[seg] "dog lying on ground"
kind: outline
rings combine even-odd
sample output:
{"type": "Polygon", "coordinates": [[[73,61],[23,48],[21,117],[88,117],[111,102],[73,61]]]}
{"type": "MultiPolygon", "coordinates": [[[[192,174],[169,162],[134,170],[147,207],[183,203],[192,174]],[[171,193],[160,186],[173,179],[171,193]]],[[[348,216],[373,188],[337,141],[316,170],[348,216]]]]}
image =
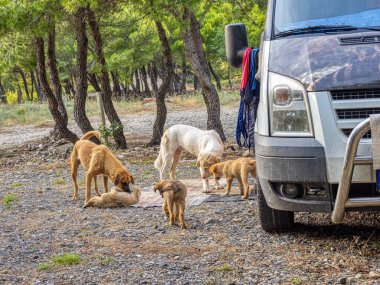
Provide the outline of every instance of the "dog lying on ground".
{"type": "Polygon", "coordinates": [[[115,187],[112,187],[110,193],[103,193],[100,197],[98,196],[92,197],[84,206],[84,208],[90,207],[105,208],[126,207],[138,203],[141,195],[141,189],[137,187],[134,189],[132,193],[123,192],[119,189],[115,187]]]}
{"type": "Polygon", "coordinates": [[[103,175],[104,192],[108,193],[108,176],[114,184],[114,185],[126,192],[130,192],[129,184],[134,182],[133,177],[123,165],[112,153],[105,145],[98,145],[89,140],[90,138],[95,137],[100,141],[100,136],[98,132],[94,131],[89,131],[82,138],[75,143],[70,158],[71,175],[74,182],[74,187],[73,200],[77,199],[78,197],[77,170],[80,163],[86,168],[86,189],[85,202],[90,201],[91,191],[91,180],[94,180],[96,194],[99,195],[97,187],[97,175],[103,175]]]}
{"type": "Polygon", "coordinates": [[[211,166],[210,170],[214,175],[214,179],[218,180],[225,175],[227,184],[226,187],[226,191],[223,195],[225,196],[229,195],[233,178],[237,178],[241,196],[242,199],[246,199],[249,197],[250,193],[248,181],[248,175],[250,172],[256,183],[256,161],[249,158],[243,158],[245,157],[234,160],[228,160],[224,162],[218,163],[211,166]]]}
{"type": "Polygon", "coordinates": [[[187,194],[187,188],[183,183],[178,180],[164,180],[154,184],[154,189],[155,193],[158,190],[164,199],[163,206],[163,211],[165,219],[169,213],[169,224],[173,225],[178,219],[182,229],[187,229],[187,225],[186,225],[184,217],[185,207],[185,202],[187,194]]]}
{"type": "MultiPolygon", "coordinates": [[[[184,150],[196,156],[197,156],[197,166],[200,170],[201,176],[203,180],[203,192],[208,193],[210,190],[208,178],[211,174],[209,168],[214,164],[220,162],[224,151],[224,146],[217,132],[213,130],[205,131],[191,126],[183,125],[174,125],[165,131],[161,139],[161,142],[159,154],[154,164],[155,168],[159,170],[161,180],[165,179],[166,175],[170,167],[170,177],[172,180],[176,180],[175,171],[184,150]]],[[[215,179],[215,188],[218,189],[220,188],[219,182],[215,179]]]]}

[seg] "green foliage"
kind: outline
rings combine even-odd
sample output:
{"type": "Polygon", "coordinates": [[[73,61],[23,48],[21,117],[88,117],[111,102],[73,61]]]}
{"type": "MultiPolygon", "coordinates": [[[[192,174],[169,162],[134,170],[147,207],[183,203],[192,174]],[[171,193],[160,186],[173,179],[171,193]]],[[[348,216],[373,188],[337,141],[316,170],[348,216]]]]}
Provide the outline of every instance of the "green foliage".
{"type": "Polygon", "coordinates": [[[37,266],[37,270],[40,271],[48,270],[50,267],[48,263],[43,263],[37,266]]]}
{"type": "Polygon", "coordinates": [[[233,267],[232,266],[228,264],[225,264],[221,266],[215,268],[216,271],[223,272],[228,272],[233,270],[233,267]]]}
{"type": "Polygon", "coordinates": [[[104,140],[106,145],[108,146],[109,144],[109,138],[114,136],[117,133],[123,130],[123,125],[118,123],[111,123],[111,124],[108,128],[107,126],[102,124],[100,125],[99,126],[98,130],[104,140]]]}
{"type": "Polygon", "coordinates": [[[64,254],[53,257],[51,260],[54,264],[61,265],[76,265],[80,263],[81,259],[79,254],[73,253],[64,253],[64,254]]]}
{"type": "Polygon", "coordinates": [[[6,205],[4,206],[8,209],[10,209],[10,208],[12,204],[15,200],[15,195],[12,193],[8,194],[4,195],[4,196],[2,200],[2,202],[6,205]]]}
{"type": "Polygon", "coordinates": [[[23,184],[21,183],[14,183],[9,186],[12,188],[18,188],[23,186],[23,184]]]}

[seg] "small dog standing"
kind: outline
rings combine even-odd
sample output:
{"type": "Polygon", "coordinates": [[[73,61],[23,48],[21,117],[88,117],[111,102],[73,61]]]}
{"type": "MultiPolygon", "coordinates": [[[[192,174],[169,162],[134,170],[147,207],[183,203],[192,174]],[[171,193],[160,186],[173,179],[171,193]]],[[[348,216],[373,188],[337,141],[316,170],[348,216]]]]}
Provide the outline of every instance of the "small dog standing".
{"type": "Polygon", "coordinates": [[[141,188],[136,187],[132,193],[122,192],[122,190],[115,188],[117,187],[112,187],[110,192],[104,193],[99,197],[99,196],[92,197],[84,206],[84,208],[90,207],[105,208],[126,207],[138,203],[141,195],[141,188]]]}
{"type": "Polygon", "coordinates": [[[256,183],[256,161],[249,158],[239,158],[235,160],[228,160],[224,162],[218,163],[211,166],[210,171],[214,174],[214,178],[218,180],[225,175],[227,184],[226,187],[226,192],[222,195],[226,196],[229,195],[233,178],[236,178],[238,181],[241,197],[243,199],[247,199],[250,194],[248,180],[248,175],[250,172],[256,183]]]}
{"type": "Polygon", "coordinates": [[[154,184],[154,189],[155,193],[158,190],[164,199],[163,207],[163,211],[165,219],[169,213],[169,221],[170,225],[174,224],[176,220],[179,220],[182,229],[187,229],[187,225],[186,225],[184,217],[185,207],[185,202],[187,194],[187,188],[183,183],[178,180],[164,180],[154,184]]]}

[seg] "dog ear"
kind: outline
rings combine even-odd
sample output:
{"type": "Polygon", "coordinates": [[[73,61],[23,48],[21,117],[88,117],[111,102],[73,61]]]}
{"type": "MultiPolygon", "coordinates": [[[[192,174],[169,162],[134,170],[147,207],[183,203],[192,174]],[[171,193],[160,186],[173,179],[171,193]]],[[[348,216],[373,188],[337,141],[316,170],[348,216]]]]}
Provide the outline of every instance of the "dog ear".
{"type": "Polygon", "coordinates": [[[114,183],[115,186],[119,186],[118,185],[120,181],[120,177],[121,176],[117,175],[115,180],[114,183]]]}
{"type": "Polygon", "coordinates": [[[210,167],[210,171],[213,173],[217,172],[216,171],[216,167],[217,168],[216,164],[214,164],[210,167]]]}
{"type": "Polygon", "coordinates": [[[134,183],[134,179],[132,175],[130,176],[131,182],[133,185],[134,183]]]}

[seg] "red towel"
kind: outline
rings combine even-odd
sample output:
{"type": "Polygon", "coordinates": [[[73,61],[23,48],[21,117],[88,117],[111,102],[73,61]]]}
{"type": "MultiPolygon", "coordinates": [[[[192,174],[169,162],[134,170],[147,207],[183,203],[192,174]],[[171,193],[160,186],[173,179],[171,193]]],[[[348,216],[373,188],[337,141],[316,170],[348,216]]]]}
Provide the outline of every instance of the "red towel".
{"type": "Polygon", "coordinates": [[[249,65],[250,53],[251,55],[252,48],[246,48],[243,55],[242,70],[242,74],[241,81],[240,90],[245,90],[246,87],[248,83],[249,77],[249,69],[250,71],[249,65]]]}

